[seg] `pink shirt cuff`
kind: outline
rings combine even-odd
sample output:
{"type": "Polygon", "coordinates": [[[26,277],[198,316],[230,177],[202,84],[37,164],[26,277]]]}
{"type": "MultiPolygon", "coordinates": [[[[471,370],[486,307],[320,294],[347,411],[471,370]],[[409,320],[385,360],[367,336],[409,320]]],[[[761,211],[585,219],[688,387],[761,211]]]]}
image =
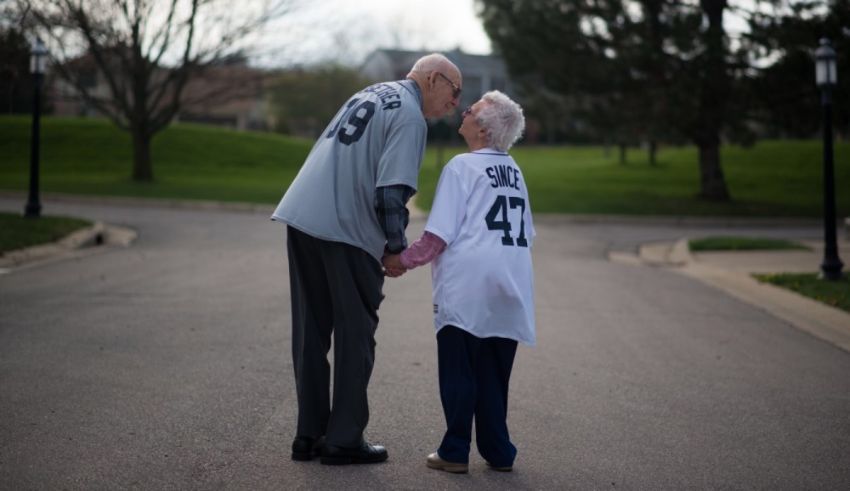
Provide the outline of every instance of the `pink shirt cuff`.
{"type": "Polygon", "coordinates": [[[445,250],[446,244],[441,238],[436,235],[426,231],[423,235],[400,254],[400,261],[405,268],[411,269],[428,263],[445,250]]]}

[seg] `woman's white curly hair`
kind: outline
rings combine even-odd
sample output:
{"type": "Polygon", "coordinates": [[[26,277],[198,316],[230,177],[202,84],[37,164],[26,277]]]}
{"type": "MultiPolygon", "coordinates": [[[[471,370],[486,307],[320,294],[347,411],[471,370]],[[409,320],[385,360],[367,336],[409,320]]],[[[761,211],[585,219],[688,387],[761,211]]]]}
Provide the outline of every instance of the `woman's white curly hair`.
{"type": "Polygon", "coordinates": [[[506,153],[521,136],[525,126],[525,120],[521,106],[500,91],[494,90],[484,94],[481,98],[485,103],[478,113],[476,119],[481,127],[487,131],[488,145],[498,150],[506,153]]]}

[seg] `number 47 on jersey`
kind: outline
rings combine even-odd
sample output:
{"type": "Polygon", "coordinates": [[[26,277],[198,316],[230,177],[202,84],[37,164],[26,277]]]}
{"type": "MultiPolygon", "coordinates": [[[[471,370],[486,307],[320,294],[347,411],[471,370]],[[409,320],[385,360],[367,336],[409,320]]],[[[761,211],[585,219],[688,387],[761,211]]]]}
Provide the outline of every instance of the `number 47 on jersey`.
{"type": "Polygon", "coordinates": [[[524,214],[526,203],[524,199],[520,197],[510,197],[499,194],[485,217],[485,221],[489,230],[503,231],[501,239],[503,246],[511,246],[528,247],[528,243],[525,235],[524,222],[524,214]],[[508,208],[513,209],[520,209],[519,217],[520,215],[519,234],[515,242],[510,233],[513,229],[512,225],[508,217],[508,208]]]}

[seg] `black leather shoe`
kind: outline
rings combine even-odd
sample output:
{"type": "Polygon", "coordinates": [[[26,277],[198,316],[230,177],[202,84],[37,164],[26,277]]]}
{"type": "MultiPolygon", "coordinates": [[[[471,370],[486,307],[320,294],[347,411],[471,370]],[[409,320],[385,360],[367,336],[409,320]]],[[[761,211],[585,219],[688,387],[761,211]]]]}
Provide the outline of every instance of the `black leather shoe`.
{"type": "Polygon", "coordinates": [[[292,445],[292,454],[291,459],[299,461],[308,461],[320,455],[324,446],[324,436],[316,438],[299,436],[294,439],[292,445]]]}
{"type": "Polygon", "coordinates": [[[487,462],[487,465],[490,469],[501,472],[511,472],[512,470],[512,466],[495,466],[489,462],[487,462]]]}
{"type": "Polygon", "coordinates": [[[363,441],[359,447],[351,448],[347,448],[330,445],[326,445],[322,451],[321,463],[327,465],[337,465],[360,464],[377,463],[386,461],[388,457],[388,453],[384,447],[380,445],[373,445],[363,441]]]}

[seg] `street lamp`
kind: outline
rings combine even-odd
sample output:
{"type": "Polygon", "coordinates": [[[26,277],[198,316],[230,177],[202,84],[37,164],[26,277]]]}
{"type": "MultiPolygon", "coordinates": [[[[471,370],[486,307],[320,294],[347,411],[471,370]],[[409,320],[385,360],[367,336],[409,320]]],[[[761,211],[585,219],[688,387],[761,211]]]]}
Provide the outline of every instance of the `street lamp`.
{"type": "Polygon", "coordinates": [[[29,194],[24,213],[25,217],[31,217],[35,218],[40,216],[41,206],[39,199],[39,158],[40,136],[41,91],[48,52],[41,39],[36,39],[31,52],[30,69],[33,76],[34,86],[33,111],[32,121],[31,138],[30,181],[29,194]]]}
{"type": "Polygon", "coordinates": [[[822,38],[820,42],[820,47],[815,51],[816,71],[816,82],[821,91],[821,101],[823,109],[823,159],[824,191],[824,236],[825,240],[824,257],[821,266],[821,274],[824,279],[831,280],[839,280],[842,276],[841,272],[843,265],[838,255],[836,235],[836,223],[833,158],[832,123],[832,90],[837,82],[836,54],[828,39],[822,38]]]}

